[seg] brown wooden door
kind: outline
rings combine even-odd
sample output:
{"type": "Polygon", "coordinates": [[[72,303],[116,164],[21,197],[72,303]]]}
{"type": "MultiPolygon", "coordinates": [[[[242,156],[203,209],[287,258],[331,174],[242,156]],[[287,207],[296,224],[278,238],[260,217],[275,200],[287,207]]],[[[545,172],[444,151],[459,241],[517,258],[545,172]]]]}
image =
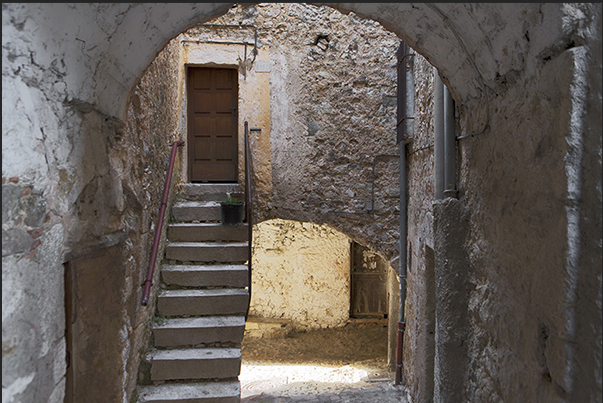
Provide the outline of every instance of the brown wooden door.
{"type": "Polygon", "coordinates": [[[379,256],[367,248],[352,241],[351,248],[351,303],[350,316],[354,318],[383,318],[387,316],[388,307],[386,281],[387,277],[387,263],[379,256]]]}
{"type": "Polygon", "coordinates": [[[194,182],[237,182],[238,153],[237,130],[238,73],[236,69],[188,67],[188,159],[189,181],[194,182]]]}

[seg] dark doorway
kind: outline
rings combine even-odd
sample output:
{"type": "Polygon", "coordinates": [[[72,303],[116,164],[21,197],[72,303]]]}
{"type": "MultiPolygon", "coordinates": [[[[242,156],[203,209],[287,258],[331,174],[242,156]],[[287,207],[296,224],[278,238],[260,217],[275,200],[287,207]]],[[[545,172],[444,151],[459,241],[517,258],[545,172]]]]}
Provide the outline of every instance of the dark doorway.
{"type": "Polygon", "coordinates": [[[237,69],[218,68],[188,67],[188,172],[190,182],[237,182],[238,153],[237,130],[238,74],[237,69]]]}
{"type": "Polygon", "coordinates": [[[117,263],[123,261],[123,247],[119,244],[111,247],[99,249],[81,256],[73,257],[64,264],[66,337],[66,372],[65,403],[101,403],[122,401],[124,376],[123,361],[124,342],[119,335],[123,334],[125,306],[123,300],[122,290],[126,289],[126,277],[122,267],[117,263]]]}
{"type": "Polygon", "coordinates": [[[387,264],[384,259],[369,249],[355,242],[351,242],[351,293],[350,316],[353,318],[386,318],[388,311],[387,287],[386,283],[387,275],[387,264]]]}

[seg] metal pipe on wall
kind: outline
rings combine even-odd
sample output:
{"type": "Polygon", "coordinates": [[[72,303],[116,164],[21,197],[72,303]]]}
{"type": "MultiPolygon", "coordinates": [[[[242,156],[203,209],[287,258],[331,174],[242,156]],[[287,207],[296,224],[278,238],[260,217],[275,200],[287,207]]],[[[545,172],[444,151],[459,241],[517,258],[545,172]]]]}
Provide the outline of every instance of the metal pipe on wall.
{"type": "Polygon", "coordinates": [[[414,122],[414,94],[413,53],[402,40],[398,52],[398,82],[397,137],[400,149],[399,153],[400,159],[400,213],[399,217],[400,239],[399,277],[400,287],[400,302],[397,331],[397,346],[395,380],[395,385],[399,385],[402,379],[403,361],[403,342],[406,325],[405,316],[406,283],[407,273],[407,186],[406,163],[406,148],[407,140],[412,137],[413,127],[408,122],[414,122]]]}
{"type": "Polygon", "coordinates": [[[444,123],[444,86],[438,73],[436,71],[435,84],[434,107],[434,149],[435,199],[444,199],[445,181],[445,166],[444,162],[445,158],[444,123]]]}
{"type": "Polygon", "coordinates": [[[456,186],[456,149],[455,126],[455,108],[454,101],[450,92],[445,85],[442,84],[443,90],[443,104],[444,126],[444,197],[452,197],[456,198],[458,193],[456,186]]]}

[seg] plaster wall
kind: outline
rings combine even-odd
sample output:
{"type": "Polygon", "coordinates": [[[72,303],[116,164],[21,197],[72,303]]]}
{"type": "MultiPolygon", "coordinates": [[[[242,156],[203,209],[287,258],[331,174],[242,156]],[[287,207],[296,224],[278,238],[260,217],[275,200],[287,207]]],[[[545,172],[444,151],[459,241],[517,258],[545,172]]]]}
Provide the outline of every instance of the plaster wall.
{"type": "MultiPolygon", "coordinates": [[[[270,50],[268,46],[255,47],[254,34],[252,27],[235,28],[231,27],[195,27],[173,39],[181,44],[182,57],[181,78],[186,79],[185,66],[237,68],[239,72],[238,76],[239,94],[238,108],[239,132],[239,153],[238,182],[243,186],[245,175],[244,144],[244,122],[247,121],[250,129],[260,128],[249,132],[254,168],[254,181],[259,200],[265,199],[265,195],[271,192],[272,182],[270,152],[270,90],[269,86],[270,62],[270,50]],[[208,43],[206,42],[231,42],[231,44],[208,43]],[[245,54],[245,44],[248,44],[247,49],[245,54]],[[252,53],[257,49],[257,54],[252,53]]],[[[182,116],[181,137],[186,139],[186,102],[180,108],[182,116]]],[[[226,25],[230,21],[211,20],[209,24],[226,25]]],[[[186,170],[182,174],[182,180],[187,183],[186,170]]],[[[186,166],[186,155],[182,164],[186,166]]]]}
{"type": "Polygon", "coordinates": [[[403,359],[404,365],[404,377],[412,395],[418,401],[430,401],[433,397],[435,330],[435,298],[434,247],[433,228],[434,222],[433,205],[435,192],[434,187],[434,110],[435,76],[438,72],[421,55],[416,54],[412,58],[412,70],[415,84],[413,124],[412,137],[406,146],[407,164],[408,211],[407,220],[408,233],[407,256],[407,290],[405,319],[407,323],[404,342],[406,346],[403,359]]]}
{"type": "MultiPolygon", "coordinates": [[[[460,202],[468,229],[458,256],[434,245],[435,260],[456,259],[463,273],[466,306],[442,306],[435,318],[462,318],[459,329],[470,373],[462,373],[455,384],[445,377],[434,378],[434,389],[462,395],[469,401],[508,400],[601,401],[601,4],[502,4],[330,3],[332,7],[374,19],[399,36],[437,68],[459,106],[460,202]]],[[[110,178],[113,167],[108,151],[119,138],[130,98],[140,77],[161,49],[182,31],[227,12],[232,3],[106,4],[22,3],[3,5],[3,163],[3,401],[62,401],[65,380],[62,264],[68,251],[79,248],[80,234],[91,234],[90,242],[105,245],[122,239],[111,237],[123,227],[121,217],[140,217],[135,206],[120,211],[119,180],[110,178]],[[101,180],[88,189],[97,189],[88,200],[100,208],[87,208],[88,220],[75,210],[75,203],[88,183],[101,180]]],[[[307,221],[304,196],[285,186],[282,194],[297,195],[281,208],[289,217],[307,221]]],[[[161,181],[149,170],[150,199],[156,201],[161,181]]],[[[149,146],[145,159],[163,166],[161,152],[149,146]]],[[[290,133],[284,129],[279,136],[302,139],[305,132],[296,125],[290,133]]],[[[290,69],[287,58],[275,58],[279,71],[290,69]]],[[[433,371],[447,370],[455,361],[443,359],[433,371]]],[[[302,78],[291,74],[275,95],[286,94],[286,83],[302,78]]],[[[441,207],[437,223],[453,210],[452,204],[441,207]]],[[[278,112],[292,117],[293,107],[282,103],[278,112]]],[[[278,163],[273,147],[276,127],[271,128],[272,163],[278,163]]],[[[374,230],[376,238],[390,239],[387,230],[374,230]]],[[[331,214],[355,217],[340,206],[331,214]]],[[[278,183],[273,165],[273,193],[278,183]]],[[[127,263],[137,267],[141,260],[129,259],[127,263]]],[[[126,295],[139,287],[134,280],[126,295]]],[[[272,97],[271,110],[275,115],[276,102],[272,97]]],[[[394,227],[396,220],[382,219],[394,227]]]]}
{"type": "Polygon", "coordinates": [[[335,327],[344,325],[349,318],[350,300],[350,241],[347,236],[331,228],[310,223],[302,223],[288,220],[274,219],[257,224],[254,239],[252,296],[250,310],[250,315],[266,318],[286,319],[290,321],[293,328],[310,329],[335,327]]]}
{"type": "MultiPolygon", "coordinates": [[[[581,367],[573,344],[585,336],[575,333],[576,301],[585,299],[596,305],[596,296],[577,289],[576,280],[585,272],[592,282],[599,278],[600,268],[594,261],[579,271],[572,255],[584,247],[571,223],[575,206],[575,191],[584,185],[575,185],[580,170],[574,165],[575,143],[584,133],[572,126],[576,100],[585,96],[581,88],[575,88],[573,82],[583,76],[580,66],[581,55],[585,50],[578,47],[564,51],[541,66],[538,80],[529,80],[522,77],[504,86],[492,101],[492,107],[500,112],[491,117],[492,133],[473,136],[459,141],[462,158],[461,172],[466,218],[460,225],[468,227],[460,253],[441,257],[449,260],[451,267],[463,267],[461,287],[466,291],[461,299],[467,302],[461,306],[442,306],[441,318],[457,329],[458,341],[467,349],[468,368],[476,368],[463,378],[465,397],[482,401],[487,396],[506,401],[520,395],[529,400],[563,401],[567,399],[579,401],[583,392],[575,387],[581,367]],[[500,365],[499,378],[487,375],[489,364],[494,362],[500,365]],[[529,112],[519,114],[518,108],[529,112]]],[[[594,389],[600,389],[596,370],[589,375],[594,389]]],[[[595,316],[591,316],[592,334],[598,334],[595,316]]],[[[447,215],[449,211],[444,207],[440,213],[447,215]]],[[[598,349],[592,344],[595,356],[598,349]]]]}
{"type": "Polygon", "coordinates": [[[293,4],[264,4],[230,10],[231,20],[257,25],[260,41],[270,48],[271,71],[270,75],[272,191],[259,213],[261,219],[278,218],[329,225],[390,260],[396,253],[398,238],[397,222],[398,188],[396,179],[399,172],[395,157],[397,150],[395,142],[395,53],[399,44],[398,38],[373,21],[362,19],[353,14],[345,15],[329,7],[293,4]]]}
{"type": "MultiPolygon", "coordinates": [[[[3,169],[16,173],[3,181],[3,285],[20,291],[13,295],[5,288],[3,307],[4,379],[3,400],[7,402],[63,401],[66,387],[65,301],[73,298],[75,315],[70,355],[73,359],[74,401],[127,401],[136,383],[139,358],[146,348],[154,303],[146,307],[140,305],[143,281],[146,275],[153,237],[155,233],[170,147],[177,129],[177,118],[172,112],[181,102],[173,83],[178,59],[175,49],[167,47],[156,59],[132,93],[124,121],[105,115],[93,105],[78,99],[64,99],[59,90],[65,87],[39,81],[37,95],[10,92],[8,87],[3,90],[3,105],[9,110],[9,104],[32,109],[34,115],[17,119],[11,111],[3,116],[3,169]],[[9,152],[6,142],[18,135],[18,126],[34,121],[29,129],[39,137],[34,153],[25,157],[26,163],[17,168],[24,157],[17,152],[9,152]],[[71,295],[65,295],[64,264],[71,264],[74,279],[71,295]],[[90,383],[104,386],[94,392],[85,385],[90,383]]],[[[32,65],[38,77],[61,76],[60,72],[32,65]]]]}

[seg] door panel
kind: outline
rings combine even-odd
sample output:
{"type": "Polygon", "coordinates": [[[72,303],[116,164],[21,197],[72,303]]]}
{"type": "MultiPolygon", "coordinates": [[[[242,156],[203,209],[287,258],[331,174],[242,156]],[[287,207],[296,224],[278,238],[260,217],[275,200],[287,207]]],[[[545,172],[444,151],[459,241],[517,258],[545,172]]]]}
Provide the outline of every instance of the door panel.
{"type": "Polygon", "coordinates": [[[215,69],[215,84],[217,89],[233,89],[233,84],[231,74],[230,74],[232,70],[220,69],[215,69]]]}
{"type": "Polygon", "coordinates": [[[238,74],[236,70],[231,69],[188,67],[188,97],[189,101],[188,114],[188,144],[189,176],[190,182],[236,182],[237,178],[238,156],[237,126],[237,112],[238,90],[237,82],[238,74]]]}
{"type": "Polygon", "coordinates": [[[232,160],[234,156],[232,154],[231,150],[232,148],[230,144],[231,143],[230,139],[223,139],[218,137],[216,148],[216,152],[215,156],[217,161],[228,161],[232,160]]]}
{"type": "Polygon", "coordinates": [[[370,317],[381,318],[386,317],[388,312],[387,289],[387,265],[383,259],[367,248],[352,241],[351,252],[352,265],[351,282],[351,317],[362,318],[370,317]]]}

